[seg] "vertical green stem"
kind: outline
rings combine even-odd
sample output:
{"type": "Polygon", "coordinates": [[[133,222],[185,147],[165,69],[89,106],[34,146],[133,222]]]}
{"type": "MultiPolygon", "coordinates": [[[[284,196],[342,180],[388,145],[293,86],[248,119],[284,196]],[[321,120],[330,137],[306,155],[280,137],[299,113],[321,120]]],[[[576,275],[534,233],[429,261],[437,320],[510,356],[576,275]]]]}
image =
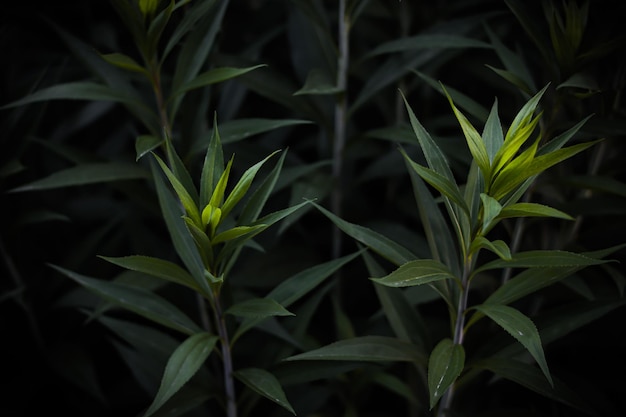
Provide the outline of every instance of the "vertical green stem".
{"type": "MultiPolygon", "coordinates": [[[[469,284],[470,284],[469,279],[470,273],[473,268],[473,263],[471,258],[465,260],[464,267],[463,276],[461,281],[462,285],[461,291],[459,295],[456,319],[454,325],[453,343],[461,345],[464,339],[465,315],[468,306],[469,284]]],[[[454,394],[454,383],[447,390],[441,400],[436,417],[443,417],[449,414],[454,394]]]]}
{"type": "MultiPolygon", "coordinates": [[[[349,56],[349,34],[350,26],[349,17],[346,13],[346,0],[339,0],[338,37],[337,87],[340,91],[335,107],[335,125],[333,151],[333,164],[332,171],[335,182],[335,187],[333,191],[331,204],[333,213],[338,216],[341,216],[341,211],[343,196],[341,181],[343,165],[343,154],[346,138],[347,89],[347,79],[349,56]]],[[[341,231],[334,225],[332,240],[332,249],[334,258],[339,258],[341,247],[341,231]]]]}
{"type": "Polygon", "coordinates": [[[227,417],[237,417],[236,395],[234,386],[232,358],[230,342],[218,293],[214,298],[214,309],[216,325],[220,339],[223,367],[227,417]]]}

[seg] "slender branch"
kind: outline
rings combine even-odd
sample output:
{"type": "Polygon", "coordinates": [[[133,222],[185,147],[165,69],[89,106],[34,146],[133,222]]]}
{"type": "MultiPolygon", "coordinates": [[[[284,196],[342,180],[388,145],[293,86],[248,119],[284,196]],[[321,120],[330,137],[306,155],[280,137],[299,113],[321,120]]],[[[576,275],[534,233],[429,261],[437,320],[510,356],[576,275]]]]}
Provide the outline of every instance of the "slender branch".
{"type": "MultiPolygon", "coordinates": [[[[335,184],[331,199],[332,212],[336,215],[341,217],[341,211],[343,196],[342,185],[343,155],[346,139],[347,88],[347,78],[349,58],[349,40],[350,20],[346,13],[346,0],[339,0],[338,37],[337,87],[340,91],[335,107],[335,127],[333,149],[333,164],[332,171],[335,184]]],[[[332,249],[334,258],[339,258],[341,247],[341,231],[334,225],[332,240],[332,249]]]]}
{"type": "MultiPolygon", "coordinates": [[[[461,292],[459,297],[453,337],[453,343],[461,345],[464,339],[465,315],[468,303],[469,287],[469,279],[470,273],[473,268],[473,263],[471,259],[466,259],[464,266],[463,276],[461,281],[462,285],[461,292]]],[[[441,400],[436,417],[443,417],[447,415],[450,409],[454,395],[454,383],[447,390],[441,400]]]]}
{"type": "Polygon", "coordinates": [[[215,307],[214,309],[216,325],[220,339],[221,347],[225,389],[227,417],[237,417],[236,393],[235,392],[233,374],[233,367],[230,342],[219,297],[219,294],[216,294],[214,300],[215,307]]]}

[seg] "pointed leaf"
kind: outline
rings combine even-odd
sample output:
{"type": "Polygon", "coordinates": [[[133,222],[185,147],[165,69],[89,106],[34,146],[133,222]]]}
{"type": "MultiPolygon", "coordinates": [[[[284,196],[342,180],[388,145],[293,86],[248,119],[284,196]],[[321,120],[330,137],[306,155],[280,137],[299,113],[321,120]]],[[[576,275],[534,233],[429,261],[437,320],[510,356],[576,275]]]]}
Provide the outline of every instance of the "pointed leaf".
{"type": "Polygon", "coordinates": [[[262,160],[246,170],[227,198],[222,207],[222,215],[227,216],[228,214],[240,200],[244,197],[257,173],[264,163],[279,151],[275,151],[262,160]]]}
{"type": "Polygon", "coordinates": [[[540,336],[533,322],[526,316],[517,310],[509,306],[493,304],[483,304],[475,307],[475,309],[489,317],[515,338],[524,346],[537,362],[550,384],[554,385],[550,374],[541,344],[540,336]]]}
{"type": "Polygon", "coordinates": [[[317,69],[313,69],[308,73],[304,86],[294,93],[293,96],[302,95],[327,95],[340,93],[342,90],[336,86],[336,84],[324,71],[317,69]]]}
{"type": "Polygon", "coordinates": [[[214,117],[214,122],[211,137],[207,148],[205,154],[201,176],[200,191],[200,207],[204,207],[208,205],[215,190],[224,171],[224,159],[220,133],[218,129],[216,117],[214,117]]]}
{"type": "Polygon", "coordinates": [[[149,76],[148,71],[134,60],[134,59],[127,55],[120,53],[110,53],[108,54],[102,54],[101,56],[104,60],[110,64],[115,66],[129,71],[141,73],[146,76],[149,76]]]}
{"type": "Polygon", "coordinates": [[[496,98],[491,109],[483,130],[482,136],[491,165],[504,142],[504,135],[498,113],[498,102],[496,98]]]}
{"type": "Polygon", "coordinates": [[[254,226],[237,226],[220,233],[212,239],[211,244],[215,245],[224,242],[239,238],[252,234],[256,234],[259,230],[267,228],[267,225],[263,224],[258,224],[254,226]]]}
{"type": "Polygon", "coordinates": [[[375,282],[386,286],[395,287],[403,287],[421,285],[432,282],[450,279],[456,280],[460,286],[460,282],[447,267],[440,262],[435,260],[423,259],[418,260],[414,260],[404,264],[387,276],[380,278],[369,278],[375,282]]]}
{"type": "Polygon", "coordinates": [[[286,358],[285,361],[308,360],[356,361],[375,362],[400,361],[422,364],[426,362],[426,358],[420,353],[417,347],[409,343],[394,338],[381,336],[364,336],[338,341],[314,350],[286,358]]]}
{"type": "Polygon", "coordinates": [[[245,369],[234,371],[234,376],[255,392],[265,397],[278,404],[295,415],[297,415],[288,401],[280,384],[276,377],[267,371],[257,368],[247,368],[245,369]]]}
{"type": "Polygon", "coordinates": [[[499,220],[500,219],[515,217],[548,217],[559,218],[569,220],[573,220],[573,218],[567,214],[561,211],[548,206],[535,203],[516,203],[503,208],[498,215],[499,220]]]}
{"type": "Polygon", "coordinates": [[[171,97],[175,97],[191,90],[222,82],[239,76],[254,70],[258,68],[266,66],[262,64],[246,68],[233,68],[229,67],[215,68],[198,75],[197,77],[179,87],[177,91],[173,92],[171,97]]]}
{"type": "Polygon", "coordinates": [[[393,41],[387,42],[375,48],[366,55],[367,58],[382,54],[407,51],[419,49],[430,48],[491,48],[491,46],[485,42],[457,35],[439,34],[422,34],[414,36],[402,38],[393,41]]]}
{"type": "Polygon", "coordinates": [[[430,409],[432,409],[450,386],[453,384],[463,370],[465,362],[465,353],[462,345],[454,344],[451,339],[446,338],[441,341],[433,350],[429,358],[428,367],[428,383],[430,398],[430,409]]]}
{"type": "Polygon", "coordinates": [[[284,308],[284,307],[274,300],[270,298],[256,298],[240,302],[235,304],[226,310],[226,314],[229,314],[240,317],[255,318],[263,318],[273,316],[293,316],[295,315],[284,308]]]}
{"type": "Polygon", "coordinates": [[[147,256],[135,255],[122,257],[114,257],[98,256],[111,263],[127,269],[148,274],[175,283],[186,286],[199,292],[198,287],[193,278],[190,274],[178,265],[166,260],[147,256]]]}
{"type": "Polygon", "coordinates": [[[475,253],[479,249],[483,248],[488,250],[498,255],[500,259],[508,261],[512,259],[512,255],[508,246],[505,242],[501,240],[497,240],[492,242],[483,236],[479,236],[472,242],[472,246],[469,253],[475,253]]]}
{"type": "Polygon", "coordinates": [[[187,269],[191,274],[205,296],[209,296],[211,292],[204,275],[205,267],[201,257],[183,219],[180,205],[166,185],[162,176],[154,163],[151,164],[153,175],[162,213],[176,252],[185,265],[187,269]]]}
{"type": "Polygon", "coordinates": [[[194,334],[184,341],[174,352],[168,361],[164,373],[159,390],[154,400],[143,416],[148,417],[156,411],[184,385],[195,375],[208,357],[212,351],[218,339],[216,336],[203,332],[194,334]]]}
{"type": "Polygon", "coordinates": [[[451,200],[469,216],[469,209],[457,185],[457,184],[433,170],[422,166],[414,162],[408,157],[403,150],[402,154],[413,169],[421,178],[436,189],[445,197],[451,200]]]}
{"type": "Polygon", "coordinates": [[[338,217],[326,209],[314,203],[311,203],[343,231],[354,239],[369,247],[378,254],[397,265],[401,265],[412,260],[418,257],[408,250],[390,239],[376,232],[362,226],[350,223],[338,217]]]}
{"type": "Polygon", "coordinates": [[[483,235],[487,233],[494,225],[494,221],[498,216],[502,209],[502,205],[494,198],[484,193],[481,193],[480,196],[482,202],[483,214],[483,219],[481,231],[483,235]]]}
{"type": "Polygon", "coordinates": [[[591,258],[581,254],[564,251],[552,250],[537,250],[535,251],[529,251],[513,254],[512,259],[508,261],[504,260],[498,260],[492,261],[478,268],[476,272],[481,272],[486,270],[502,268],[535,268],[558,267],[573,267],[598,265],[609,261],[591,258]]]}
{"type": "Polygon", "coordinates": [[[135,287],[115,282],[99,280],[82,275],[76,273],[54,265],[51,265],[54,269],[108,301],[120,306],[152,321],[186,334],[192,334],[202,330],[175,306],[165,299],[151,292],[135,287]]]}
{"type": "Polygon", "coordinates": [[[136,162],[144,156],[163,144],[163,140],[155,136],[151,135],[141,135],[136,138],[135,144],[136,158],[136,162]]]}
{"type": "Polygon", "coordinates": [[[138,179],[146,179],[150,177],[146,170],[139,166],[132,164],[113,162],[107,163],[88,163],[82,164],[54,173],[49,176],[21,186],[11,190],[12,192],[35,191],[107,182],[138,179]]]}
{"type": "Polygon", "coordinates": [[[184,186],[159,156],[153,153],[154,158],[155,158],[171,184],[187,213],[192,220],[198,227],[202,227],[202,223],[201,216],[195,201],[184,186]]]}

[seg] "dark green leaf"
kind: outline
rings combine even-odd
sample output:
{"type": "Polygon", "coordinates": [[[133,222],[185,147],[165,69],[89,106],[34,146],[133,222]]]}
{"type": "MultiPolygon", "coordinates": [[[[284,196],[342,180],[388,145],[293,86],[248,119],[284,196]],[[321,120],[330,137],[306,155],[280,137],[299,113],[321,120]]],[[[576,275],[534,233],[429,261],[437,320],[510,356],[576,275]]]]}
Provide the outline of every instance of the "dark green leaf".
{"type": "Polygon", "coordinates": [[[550,384],[553,385],[553,383],[544,354],[539,334],[533,322],[527,317],[517,310],[509,306],[494,304],[484,304],[473,307],[490,318],[499,325],[516,339],[524,346],[537,362],[550,384]]]}
{"type": "Polygon", "coordinates": [[[324,72],[317,69],[312,69],[309,73],[303,87],[294,93],[294,95],[327,95],[340,93],[342,90],[336,86],[336,83],[324,72]]]}
{"type": "Polygon", "coordinates": [[[422,34],[414,36],[403,38],[388,42],[375,48],[366,55],[367,58],[382,54],[429,48],[491,48],[491,45],[481,41],[456,35],[440,34],[422,34]]]}
{"type": "Polygon", "coordinates": [[[255,298],[236,303],[227,310],[225,313],[240,317],[253,318],[258,319],[273,316],[291,316],[295,315],[284,308],[284,307],[274,300],[270,298],[255,298]]]}
{"type": "Polygon", "coordinates": [[[144,413],[144,417],[150,416],[157,410],[196,374],[213,349],[219,338],[208,333],[196,333],[184,341],[174,352],[168,361],[164,373],[159,390],[148,410],[144,413]]]}
{"type": "Polygon", "coordinates": [[[363,336],[339,341],[323,347],[284,359],[288,361],[303,360],[361,361],[372,362],[401,361],[422,364],[426,363],[426,358],[420,353],[418,348],[412,344],[393,338],[381,336],[363,336]]]}
{"type": "Polygon", "coordinates": [[[446,338],[441,341],[433,350],[429,358],[428,367],[428,384],[430,396],[430,409],[432,409],[450,386],[453,384],[463,370],[465,362],[465,354],[463,346],[458,344],[454,344],[451,340],[446,338]]]}
{"type": "Polygon", "coordinates": [[[158,137],[151,135],[141,135],[137,137],[135,142],[136,162],[146,154],[152,151],[163,144],[163,140],[158,137]]]}
{"type": "Polygon", "coordinates": [[[136,287],[109,281],[100,280],[84,276],[57,266],[51,265],[54,269],[98,295],[109,301],[144,317],[150,320],[186,334],[193,334],[202,330],[175,306],[163,298],[151,292],[136,287]]]}
{"type": "Polygon", "coordinates": [[[173,92],[171,97],[175,97],[191,90],[222,82],[237,77],[266,65],[257,65],[246,68],[233,68],[227,67],[215,68],[198,75],[197,77],[179,87],[177,91],[173,92]]]}
{"type": "Polygon", "coordinates": [[[138,179],[145,179],[149,178],[149,173],[144,169],[137,165],[114,162],[107,163],[93,163],[83,164],[54,173],[47,177],[19,187],[12,190],[13,192],[32,191],[44,190],[65,187],[107,182],[138,179]]]}
{"type": "Polygon", "coordinates": [[[479,272],[491,269],[506,268],[536,268],[559,267],[578,267],[595,265],[608,262],[604,260],[596,259],[580,254],[565,251],[551,250],[538,250],[534,251],[530,251],[513,254],[512,259],[508,261],[500,259],[488,263],[478,268],[476,272],[479,272]]]}
{"type": "Polygon", "coordinates": [[[420,285],[442,280],[451,279],[458,281],[460,286],[460,282],[447,267],[437,260],[421,259],[407,262],[390,274],[381,278],[369,278],[375,282],[386,286],[395,287],[402,287],[420,285]]]}
{"type": "Polygon", "coordinates": [[[234,371],[234,376],[255,392],[265,397],[278,404],[295,415],[296,414],[291,405],[288,401],[283,390],[275,376],[265,370],[257,368],[247,368],[245,369],[234,371]]]}

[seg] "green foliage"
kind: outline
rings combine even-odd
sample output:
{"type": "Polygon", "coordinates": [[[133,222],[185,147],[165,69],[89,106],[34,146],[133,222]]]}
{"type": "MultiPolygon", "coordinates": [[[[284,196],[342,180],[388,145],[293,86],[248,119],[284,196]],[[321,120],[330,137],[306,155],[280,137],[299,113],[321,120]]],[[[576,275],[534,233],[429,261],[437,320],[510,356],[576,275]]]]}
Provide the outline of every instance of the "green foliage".
{"type": "Polygon", "coordinates": [[[109,2],[15,3],[5,7],[0,39],[4,57],[0,110],[0,186],[4,211],[0,236],[3,279],[0,291],[6,357],[18,360],[20,373],[10,372],[0,415],[35,415],[43,403],[70,416],[365,416],[610,416],[626,414],[618,377],[623,372],[621,319],[626,283],[620,262],[624,256],[624,66],[618,58],[626,51],[621,28],[625,5],[576,0],[538,2],[337,0],[113,0],[109,2]]]}

